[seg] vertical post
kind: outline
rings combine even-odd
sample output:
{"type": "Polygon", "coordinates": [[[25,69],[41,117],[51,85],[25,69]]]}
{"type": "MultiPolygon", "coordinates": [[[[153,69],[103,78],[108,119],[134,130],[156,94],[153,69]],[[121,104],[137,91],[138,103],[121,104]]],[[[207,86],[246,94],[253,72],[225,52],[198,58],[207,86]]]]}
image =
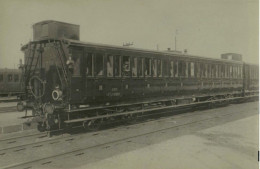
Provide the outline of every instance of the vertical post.
{"type": "Polygon", "coordinates": [[[177,49],[177,36],[178,30],[176,28],[175,33],[175,52],[177,49]]]}
{"type": "Polygon", "coordinates": [[[175,52],[176,50],[176,45],[177,47],[176,43],[177,39],[176,41],[176,34],[175,37],[175,52]]]}

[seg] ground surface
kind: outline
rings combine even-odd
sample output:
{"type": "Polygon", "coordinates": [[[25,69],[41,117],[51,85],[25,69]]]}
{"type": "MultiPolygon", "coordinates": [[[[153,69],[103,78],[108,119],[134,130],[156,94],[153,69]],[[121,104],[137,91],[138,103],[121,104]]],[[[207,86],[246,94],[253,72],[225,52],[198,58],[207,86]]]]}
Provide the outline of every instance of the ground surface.
{"type": "MultiPolygon", "coordinates": [[[[248,168],[253,169],[258,168],[257,154],[258,148],[258,102],[249,102],[251,103],[236,104],[214,109],[192,112],[138,124],[100,131],[96,133],[85,133],[78,135],[72,135],[71,138],[62,139],[52,144],[42,142],[41,147],[35,146],[33,148],[27,147],[23,150],[18,152],[10,151],[0,157],[0,163],[3,166],[10,166],[37,159],[44,158],[47,160],[39,160],[29,165],[20,166],[15,168],[25,168],[29,166],[32,168],[63,168],[94,169],[112,169],[116,168],[125,169],[147,169],[170,169],[174,168],[187,169],[185,168],[206,169],[212,168],[215,169],[237,169],[248,168]],[[55,158],[47,159],[51,155],[66,153],[61,156],[55,156],[55,158]],[[73,153],[65,154],[67,153],[73,151],[73,153]],[[92,148],[84,149],[91,146],[92,148]],[[121,141],[116,140],[121,139],[121,141]]],[[[60,136],[53,136],[50,140],[55,138],[60,136]]]]}
{"type": "MultiPolygon", "coordinates": [[[[83,165],[77,168],[87,168],[91,169],[110,168],[131,169],[135,168],[142,169],[161,169],[159,168],[167,169],[176,168],[183,169],[187,168],[200,169],[241,169],[239,168],[248,169],[258,168],[257,154],[258,148],[258,102],[253,103],[247,103],[238,105],[234,105],[219,109],[215,109],[215,111],[236,111],[240,110],[248,112],[248,117],[246,116],[240,119],[235,119],[232,121],[226,123],[196,131],[189,134],[160,142],[156,144],[146,146],[135,150],[110,157],[96,162],[83,165]],[[253,111],[255,115],[251,115],[253,111]]],[[[130,144],[125,146],[131,146],[130,144]]]]}
{"type": "MultiPolygon", "coordinates": [[[[8,102],[4,103],[0,103],[0,127],[3,126],[7,126],[21,124],[28,121],[30,119],[27,119],[21,118],[25,116],[25,112],[18,112],[15,107],[16,107],[17,103],[18,102],[8,102]],[[5,109],[9,110],[7,109],[10,107],[14,110],[12,111],[4,111],[5,109]]],[[[31,115],[31,111],[29,109],[27,116],[31,115]]]]}

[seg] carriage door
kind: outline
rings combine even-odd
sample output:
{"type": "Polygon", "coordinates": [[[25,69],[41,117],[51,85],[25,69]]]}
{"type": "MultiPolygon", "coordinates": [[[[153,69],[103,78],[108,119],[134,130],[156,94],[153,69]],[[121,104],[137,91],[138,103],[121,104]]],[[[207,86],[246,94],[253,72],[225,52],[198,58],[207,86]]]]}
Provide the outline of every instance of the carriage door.
{"type": "Polygon", "coordinates": [[[74,63],[73,70],[71,70],[71,92],[70,90],[71,96],[71,103],[78,104],[76,103],[81,103],[84,96],[84,90],[85,78],[83,78],[82,71],[81,72],[82,65],[81,63],[83,59],[83,49],[77,48],[72,48],[71,52],[71,56],[74,63]]]}

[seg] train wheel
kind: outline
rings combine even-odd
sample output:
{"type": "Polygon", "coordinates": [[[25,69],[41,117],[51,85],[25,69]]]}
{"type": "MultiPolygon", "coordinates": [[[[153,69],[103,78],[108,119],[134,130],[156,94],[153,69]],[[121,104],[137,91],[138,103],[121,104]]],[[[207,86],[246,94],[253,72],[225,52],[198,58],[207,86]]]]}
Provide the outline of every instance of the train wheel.
{"type": "Polygon", "coordinates": [[[214,109],[215,108],[215,104],[216,103],[212,102],[210,103],[209,104],[209,109],[214,109]]]}
{"type": "Polygon", "coordinates": [[[98,120],[92,120],[83,122],[83,127],[87,130],[92,131],[96,131],[100,128],[102,124],[102,120],[100,120],[96,119],[98,120]]]}
{"type": "Polygon", "coordinates": [[[127,116],[128,118],[127,123],[129,124],[133,124],[137,123],[138,115],[136,114],[131,114],[127,116]]]}
{"type": "Polygon", "coordinates": [[[73,128],[72,124],[68,124],[64,125],[64,132],[66,133],[70,133],[71,132],[73,128]]]}
{"type": "Polygon", "coordinates": [[[46,131],[46,124],[41,122],[42,123],[38,123],[37,127],[38,131],[42,132],[46,131]]]}

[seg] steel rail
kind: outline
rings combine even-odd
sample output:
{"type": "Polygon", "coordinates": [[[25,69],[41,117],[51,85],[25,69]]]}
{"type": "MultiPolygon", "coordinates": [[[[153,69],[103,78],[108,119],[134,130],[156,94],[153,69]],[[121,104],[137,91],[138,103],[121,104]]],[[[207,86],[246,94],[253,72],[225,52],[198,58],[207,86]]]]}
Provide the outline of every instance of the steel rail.
{"type": "MultiPolygon", "coordinates": [[[[21,168],[20,167],[35,163],[37,162],[44,161],[48,160],[48,163],[50,163],[56,158],[75,153],[77,153],[91,149],[104,146],[107,145],[124,141],[131,139],[156,133],[171,129],[189,125],[199,123],[205,121],[210,121],[210,120],[222,117],[229,116],[233,115],[235,113],[232,113],[234,112],[222,115],[220,115],[218,114],[213,117],[207,118],[200,120],[198,120],[182,124],[164,128],[150,132],[140,134],[132,136],[111,141],[105,143],[99,144],[93,146],[89,146],[75,149],[70,151],[57,154],[41,158],[33,160],[15,164],[3,167],[3,169],[13,168],[17,167],[21,168]]],[[[30,165],[29,169],[31,167],[30,165]]]]}

